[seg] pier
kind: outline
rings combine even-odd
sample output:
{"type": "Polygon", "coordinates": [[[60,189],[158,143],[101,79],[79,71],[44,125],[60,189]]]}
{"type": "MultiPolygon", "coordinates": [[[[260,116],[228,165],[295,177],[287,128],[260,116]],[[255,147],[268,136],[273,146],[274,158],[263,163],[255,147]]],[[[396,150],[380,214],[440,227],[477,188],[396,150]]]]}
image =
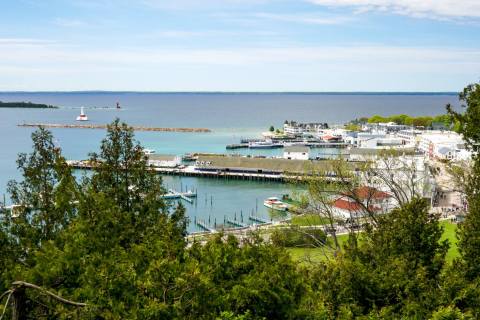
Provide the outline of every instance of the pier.
{"type": "Polygon", "coordinates": [[[195,219],[195,221],[196,225],[200,227],[206,231],[213,233],[217,231],[213,228],[203,220],[201,219],[195,219]]]}
{"type": "Polygon", "coordinates": [[[195,192],[191,191],[183,192],[179,192],[175,190],[171,189],[169,189],[167,194],[163,195],[162,198],[165,199],[179,199],[179,198],[186,201],[190,203],[193,203],[193,197],[194,199],[197,195],[195,192]]]}
{"type": "MultiPolygon", "coordinates": [[[[100,124],[62,124],[40,123],[23,123],[16,126],[23,127],[34,127],[53,128],[76,129],[101,129],[106,130],[108,125],[100,124]]],[[[178,128],[156,127],[134,126],[130,127],[135,131],[144,131],[167,132],[173,132],[196,133],[207,133],[212,132],[209,128],[178,128]]]]}
{"type": "Polygon", "coordinates": [[[236,149],[249,148],[249,144],[247,143],[240,143],[238,144],[228,144],[226,147],[226,149],[231,150],[236,149]]]}
{"type": "Polygon", "coordinates": [[[231,225],[242,228],[244,228],[248,227],[248,224],[245,224],[245,223],[230,219],[226,219],[226,222],[230,224],[231,225]]]}
{"type": "Polygon", "coordinates": [[[272,221],[268,221],[268,220],[257,216],[251,215],[249,217],[250,220],[261,223],[262,224],[270,223],[272,221]]]}

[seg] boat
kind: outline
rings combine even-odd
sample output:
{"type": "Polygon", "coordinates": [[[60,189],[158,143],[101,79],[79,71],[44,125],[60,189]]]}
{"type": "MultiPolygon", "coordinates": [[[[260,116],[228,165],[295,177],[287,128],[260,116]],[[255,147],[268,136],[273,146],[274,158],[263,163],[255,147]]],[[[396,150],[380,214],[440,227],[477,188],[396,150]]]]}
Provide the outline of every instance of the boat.
{"type": "Polygon", "coordinates": [[[287,211],[288,209],[288,205],[280,200],[279,198],[275,197],[269,197],[271,198],[267,198],[264,202],[264,206],[265,206],[268,208],[279,211],[287,211]]]}
{"type": "Polygon", "coordinates": [[[266,141],[261,141],[249,142],[248,147],[252,149],[264,149],[279,148],[283,147],[283,144],[273,143],[272,140],[264,140],[266,141]]]}
{"type": "Polygon", "coordinates": [[[155,154],[156,151],[152,149],[143,149],[144,154],[146,155],[150,155],[155,154]]]}
{"type": "Polygon", "coordinates": [[[84,112],[84,108],[82,107],[81,106],[81,111],[79,116],[77,116],[76,120],[79,121],[88,121],[88,117],[87,116],[84,112]]]}

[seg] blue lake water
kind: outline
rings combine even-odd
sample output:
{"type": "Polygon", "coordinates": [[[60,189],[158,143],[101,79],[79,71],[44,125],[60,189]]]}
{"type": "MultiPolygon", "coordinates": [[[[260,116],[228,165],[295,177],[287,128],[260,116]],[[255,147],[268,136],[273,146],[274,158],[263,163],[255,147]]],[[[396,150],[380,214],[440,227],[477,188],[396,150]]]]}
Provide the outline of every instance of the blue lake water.
{"type": "MultiPolygon", "coordinates": [[[[457,96],[453,94],[297,94],[286,93],[258,94],[135,93],[0,93],[0,101],[27,101],[57,105],[60,109],[0,109],[0,192],[4,193],[8,179],[19,178],[15,163],[18,152],[28,152],[31,147],[30,136],[32,129],[16,126],[22,122],[73,123],[83,105],[91,123],[98,124],[109,123],[117,117],[131,125],[165,127],[202,127],[212,129],[212,133],[136,132],[136,138],[147,148],[155,149],[160,154],[182,154],[190,152],[225,152],[225,145],[238,142],[240,138],[257,137],[271,125],[280,128],[285,120],[312,122],[327,122],[331,124],[341,124],[355,118],[377,114],[388,115],[402,113],[414,115],[434,115],[444,113],[446,103],[458,104],[457,96]],[[114,109],[116,102],[120,102],[122,110],[114,109]]],[[[268,213],[262,201],[269,196],[278,196],[291,191],[289,186],[276,183],[269,183],[190,178],[165,177],[165,184],[176,187],[185,186],[197,189],[199,194],[196,204],[186,204],[191,219],[198,217],[206,220],[210,216],[212,225],[216,217],[218,223],[223,223],[224,216],[249,215],[252,211],[267,217],[268,213]]],[[[96,151],[105,132],[101,130],[73,129],[54,129],[53,132],[67,159],[85,159],[90,151],[96,151]]],[[[280,155],[282,150],[256,150],[255,154],[280,155]]],[[[336,152],[331,150],[317,150],[322,153],[330,154],[336,152]]],[[[192,223],[189,231],[198,230],[192,223]]],[[[234,152],[251,153],[248,149],[234,152]]]]}

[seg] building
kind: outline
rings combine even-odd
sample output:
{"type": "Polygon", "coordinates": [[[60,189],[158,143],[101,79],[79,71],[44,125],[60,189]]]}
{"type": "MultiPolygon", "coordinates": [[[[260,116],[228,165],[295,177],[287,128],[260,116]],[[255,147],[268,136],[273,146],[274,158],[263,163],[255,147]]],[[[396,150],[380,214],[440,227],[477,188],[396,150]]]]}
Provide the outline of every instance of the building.
{"type": "Polygon", "coordinates": [[[468,158],[469,154],[465,147],[465,142],[460,134],[450,131],[428,131],[419,136],[419,142],[418,149],[431,159],[448,160],[461,160],[468,158]]]}
{"type": "Polygon", "coordinates": [[[285,121],[284,124],[284,133],[288,135],[296,136],[301,135],[308,133],[316,133],[323,129],[327,129],[329,124],[325,123],[298,123],[294,121],[285,121]]]}
{"type": "Polygon", "coordinates": [[[300,146],[286,146],[288,147],[284,147],[283,157],[284,159],[293,160],[308,160],[309,158],[310,149],[308,147],[300,146]]]}
{"type": "Polygon", "coordinates": [[[369,212],[378,213],[382,213],[387,212],[392,209],[394,205],[393,198],[389,193],[367,186],[363,186],[352,191],[351,194],[344,194],[334,200],[332,204],[332,209],[336,217],[343,219],[347,219],[363,217],[369,212]]]}
{"type": "Polygon", "coordinates": [[[401,130],[404,130],[409,128],[409,126],[400,124],[397,124],[393,122],[390,122],[386,123],[367,123],[363,125],[362,130],[366,131],[369,130],[379,130],[384,131],[388,133],[393,132],[397,132],[401,130]]]}
{"type": "MultiPolygon", "coordinates": [[[[200,155],[195,164],[195,170],[198,171],[227,174],[231,173],[242,174],[252,174],[273,175],[277,176],[290,174],[299,175],[322,172],[329,172],[333,171],[332,165],[331,161],[297,160],[290,160],[282,158],[267,158],[255,157],[235,156],[213,155],[200,155]]],[[[356,164],[347,163],[354,170],[356,164]]]]}
{"type": "Polygon", "coordinates": [[[181,163],[181,157],[173,155],[164,155],[150,154],[152,155],[148,155],[148,163],[146,163],[150,166],[159,167],[173,168],[179,166],[181,163]]]}

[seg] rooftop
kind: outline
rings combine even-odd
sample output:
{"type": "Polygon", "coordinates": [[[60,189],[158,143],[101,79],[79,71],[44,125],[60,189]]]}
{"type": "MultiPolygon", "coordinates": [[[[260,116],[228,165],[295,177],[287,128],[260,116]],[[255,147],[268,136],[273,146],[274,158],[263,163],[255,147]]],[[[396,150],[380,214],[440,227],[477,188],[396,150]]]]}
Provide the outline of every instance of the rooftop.
{"type": "Polygon", "coordinates": [[[302,146],[288,146],[284,147],[284,152],[297,153],[308,153],[310,152],[310,148],[302,146]]]}

